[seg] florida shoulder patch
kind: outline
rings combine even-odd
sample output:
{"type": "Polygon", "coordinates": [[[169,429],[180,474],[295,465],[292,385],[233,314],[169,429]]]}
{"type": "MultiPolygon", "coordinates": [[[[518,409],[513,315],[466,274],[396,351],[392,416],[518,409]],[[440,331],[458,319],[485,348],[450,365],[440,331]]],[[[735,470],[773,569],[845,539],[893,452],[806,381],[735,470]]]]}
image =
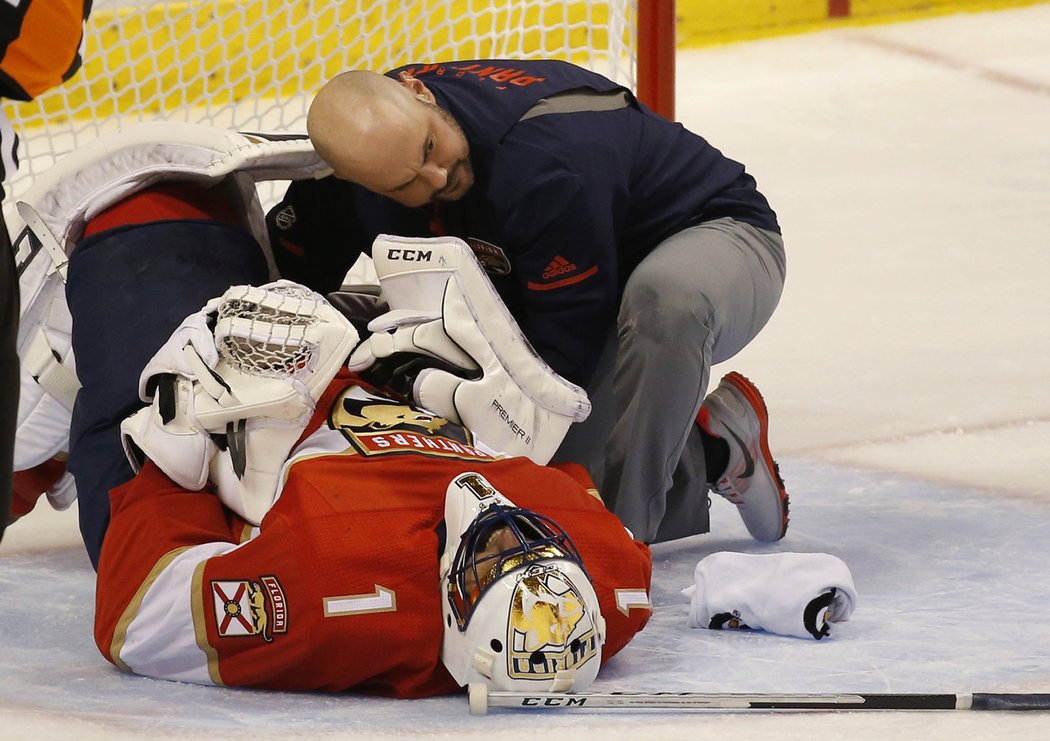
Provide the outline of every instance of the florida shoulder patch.
{"type": "Polygon", "coordinates": [[[273,640],[274,635],[288,632],[288,611],[284,590],[275,576],[260,576],[258,582],[247,579],[237,580],[213,580],[210,584],[217,631],[220,637],[260,636],[268,642],[273,640]]]}

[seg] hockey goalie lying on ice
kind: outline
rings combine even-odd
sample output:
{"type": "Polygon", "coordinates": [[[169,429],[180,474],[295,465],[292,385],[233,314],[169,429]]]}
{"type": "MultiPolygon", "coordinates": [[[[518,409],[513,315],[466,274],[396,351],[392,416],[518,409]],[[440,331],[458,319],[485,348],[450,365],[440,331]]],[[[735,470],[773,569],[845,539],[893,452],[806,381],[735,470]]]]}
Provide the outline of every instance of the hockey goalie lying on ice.
{"type": "MultiPolygon", "coordinates": [[[[99,576],[97,637],[103,653],[121,667],[153,676],[236,685],[357,690],[402,696],[431,694],[486,677],[495,688],[577,690],[587,687],[601,662],[624,646],[649,617],[649,554],[590,493],[591,484],[581,469],[543,467],[570,424],[588,414],[587,398],[537,359],[463,244],[457,241],[382,237],[377,265],[389,311],[377,317],[373,298],[341,296],[357,324],[348,321],[325,300],[299,286],[275,282],[254,185],[266,177],[311,177],[320,167],[307,142],[242,135],[183,125],[148,125],[89,146],[58,165],[20,205],[25,224],[17,242],[23,291],[20,351],[24,362],[17,452],[25,511],[42,489],[58,507],[76,495],[62,457],[77,480],[82,534],[99,576]],[[369,377],[338,372],[351,349],[349,368],[369,377]]],[[[819,638],[828,621],[848,618],[855,596],[842,564],[806,564],[808,591],[776,589],[760,577],[790,572],[780,553],[745,563],[728,553],[728,562],[699,567],[688,624],[705,628],[742,605],[748,626],[819,638]],[[717,589],[744,582],[741,568],[759,585],[749,591],[717,589]]]]}
{"type": "Polygon", "coordinates": [[[651,557],[589,491],[592,485],[582,469],[544,467],[525,457],[502,457],[466,428],[398,399],[343,369],[334,375],[357,333],[323,298],[283,282],[266,288],[234,287],[214,307],[214,320],[186,322],[143,373],[143,387],[154,391],[153,404],[125,423],[126,445],[136,460],[145,448],[151,459],[132,481],[113,491],[111,520],[99,560],[95,641],[112,662],[135,673],[194,682],[286,689],[349,690],[411,698],[448,692],[471,681],[487,681],[493,688],[576,691],[590,685],[602,660],[618,652],[647,621],[651,557]],[[223,418],[255,413],[241,424],[223,418]],[[285,461],[283,438],[293,446],[285,461]],[[242,486],[254,471],[254,486],[242,486]]]}
{"type": "MultiPolygon", "coordinates": [[[[392,264],[386,272],[388,294],[407,297],[371,323],[374,334],[359,344],[358,329],[325,299],[295,284],[275,282],[255,223],[254,178],[310,174],[313,154],[300,142],[276,142],[183,126],[134,132],[80,152],[26,198],[18,258],[36,279],[23,299],[23,325],[27,364],[19,435],[21,468],[32,470],[65,452],[77,485],[85,545],[98,569],[96,639],[104,655],[123,669],[146,675],[193,682],[289,689],[353,690],[408,698],[449,692],[470,681],[486,680],[495,688],[581,690],[593,680],[600,664],[621,649],[649,618],[650,555],[601,504],[581,468],[543,466],[569,425],[590,409],[585,396],[539,362],[454,240],[401,243],[439,257],[445,270],[409,276],[392,264]],[[384,388],[342,367],[353,348],[352,368],[384,383],[384,388]]],[[[68,475],[49,489],[56,503],[73,491],[68,475]]]]}

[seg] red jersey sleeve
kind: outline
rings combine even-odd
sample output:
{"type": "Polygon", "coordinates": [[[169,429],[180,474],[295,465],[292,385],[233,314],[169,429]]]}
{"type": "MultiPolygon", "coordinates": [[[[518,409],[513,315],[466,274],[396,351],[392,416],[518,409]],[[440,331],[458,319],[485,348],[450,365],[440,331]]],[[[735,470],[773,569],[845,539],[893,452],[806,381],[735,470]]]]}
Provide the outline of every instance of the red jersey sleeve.
{"type": "Polygon", "coordinates": [[[211,491],[191,492],[173,483],[153,464],[149,462],[139,475],[111,493],[111,523],[100,555],[96,592],[95,638],[102,655],[123,669],[152,676],[210,684],[210,677],[186,657],[198,652],[189,586],[198,565],[207,558],[231,551],[251,533],[249,525],[229,512],[211,491]]]}
{"type": "MultiPolygon", "coordinates": [[[[301,464],[304,474],[291,477],[280,500],[256,529],[228,512],[214,494],[182,490],[151,465],[111,495],[112,518],[99,563],[95,633],[98,647],[107,658],[122,669],[147,676],[195,683],[291,690],[356,691],[400,697],[417,697],[453,692],[457,687],[440,662],[441,629],[437,572],[437,515],[377,498],[373,510],[338,506],[352,486],[322,459],[301,464]]],[[[392,476],[374,465],[356,479],[365,491],[374,492],[392,476]]]]}

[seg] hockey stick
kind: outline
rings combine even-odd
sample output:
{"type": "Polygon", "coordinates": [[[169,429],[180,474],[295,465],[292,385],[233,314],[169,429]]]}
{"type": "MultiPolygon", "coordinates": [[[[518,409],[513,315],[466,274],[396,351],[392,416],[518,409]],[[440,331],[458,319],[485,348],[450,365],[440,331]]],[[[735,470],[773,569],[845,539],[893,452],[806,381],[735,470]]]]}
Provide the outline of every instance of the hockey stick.
{"type": "Polygon", "coordinates": [[[753,694],[680,692],[657,693],[623,692],[572,694],[549,693],[528,694],[488,690],[487,684],[479,683],[469,685],[469,706],[471,715],[484,715],[492,708],[519,708],[529,710],[630,709],[717,710],[813,710],[836,711],[879,710],[975,710],[1050,711],[1050,694],[1031,693],[901,694],[836,693],[830,694],[753,694]]]}

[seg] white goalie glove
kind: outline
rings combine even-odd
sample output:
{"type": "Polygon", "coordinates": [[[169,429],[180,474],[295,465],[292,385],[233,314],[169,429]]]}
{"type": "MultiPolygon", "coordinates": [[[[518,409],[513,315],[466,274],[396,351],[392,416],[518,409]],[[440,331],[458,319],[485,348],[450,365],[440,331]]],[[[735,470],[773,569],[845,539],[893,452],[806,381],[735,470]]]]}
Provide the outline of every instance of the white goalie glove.
{"type": "Polygon", "coordinates": [[[571,424],[587,419],[591,406],[584,390],[555,373],[533,350],[465,242],[454,238],[406,238],[380,235],[373,245],[372,254],[384,297],[391,310],[367,325],[372,334],[353,352],[348,365],[353,372],[374,368],[392,385],[404,380],[415,404],[472,430],[484,443],[511,456],[525,456],[542,465],[549,462],[571,424]]]}
{"type": "Polygon", "coordinates": [[[360,337],[348,320],[317,293],[285,280],[259,287],[235,286],[183,322],[140,374],[140,397],[152,404],[126,419],[120,426],[125,452],[137,471],[143,456],[153,460],[169,477],[185,488],[200,489],[210,480],[224,503],[251,523],[258,524],[275,500],[285,459],[311,418],[317,401],[360,337]]]}
{"type": "Polygon", "coordinates": [[[200,311],[187,317],[147,364],[139,378],[139,396],[144,401],[151,402],[151,406],[128,417],[121,424],[121,437],[125,452],[135,471],[139,470],[145,457],[150,458],[174,481],[185,488],[199,490],[206,484],[210,461],[219,449],[210,435],[196,420],[194,405],[195,397],[193,384],[198,375],[206,375],[211,380],[211,373],[218,363],[218,355],[213,334],[208,325],[209,316],[216,312],[220,299],[213,299],[200,311]]]}

